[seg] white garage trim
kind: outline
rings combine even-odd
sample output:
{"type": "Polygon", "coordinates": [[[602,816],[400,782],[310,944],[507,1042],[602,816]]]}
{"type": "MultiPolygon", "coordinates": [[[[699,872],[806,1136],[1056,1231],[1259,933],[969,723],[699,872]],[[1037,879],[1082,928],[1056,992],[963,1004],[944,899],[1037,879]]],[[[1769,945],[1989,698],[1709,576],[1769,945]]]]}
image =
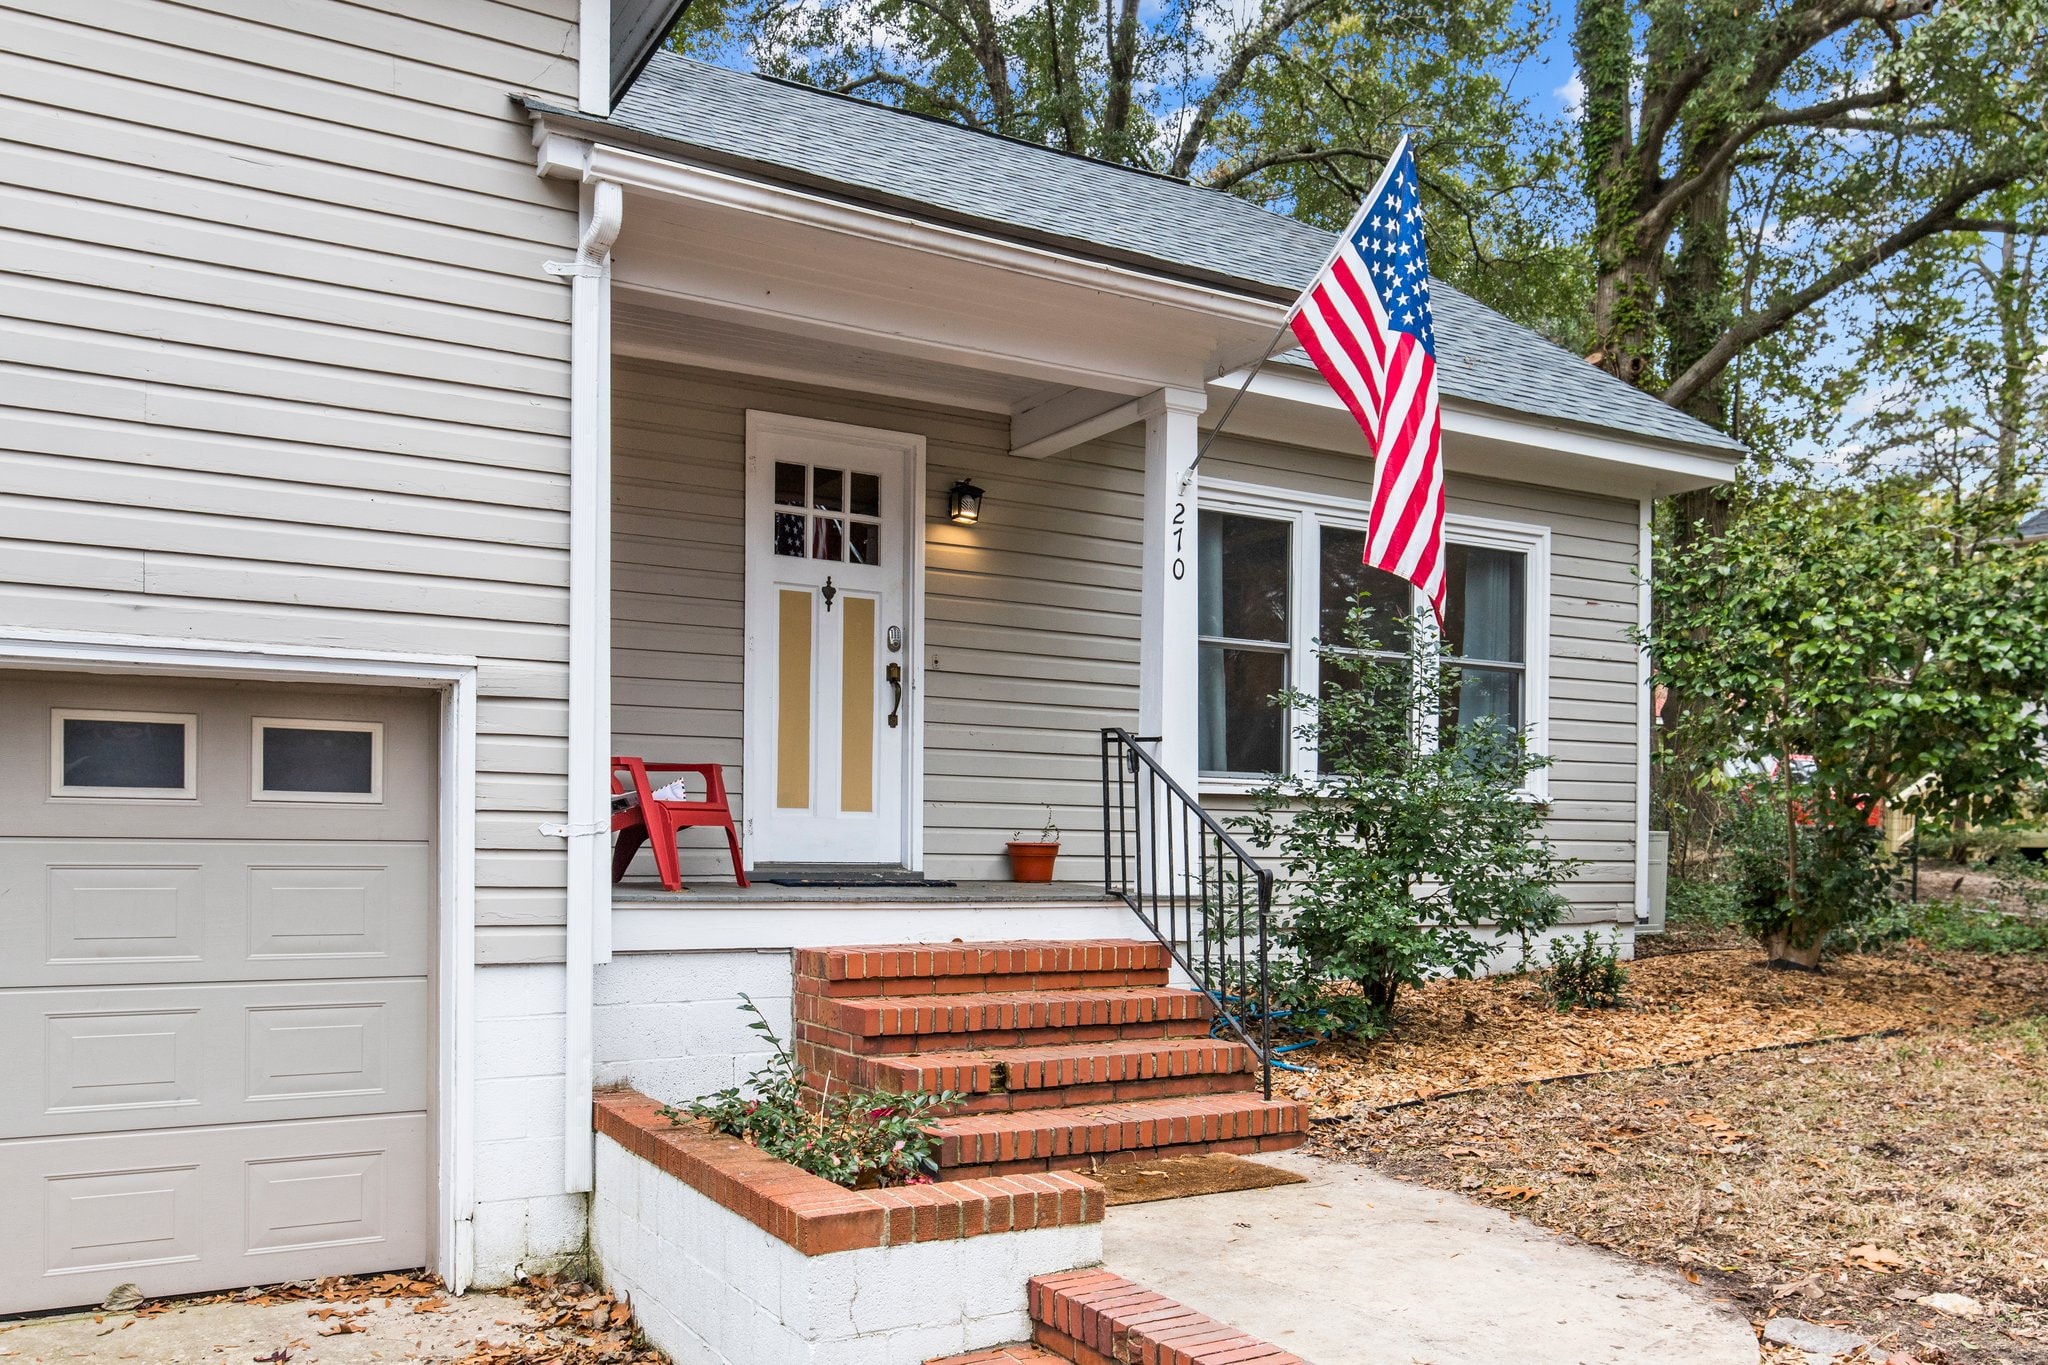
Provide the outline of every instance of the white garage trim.
{"type": "Polygon", "coordinates": [[[15,631],[0,640],[0,666],[64,671],[158,675],[209,679],[425,687],[441,692],[439,848],[438,1048],[435,1095],[437,1208],[434,1268],[457,1293],[466,1287],[473,1269],[474,1141],[473,1035],[474,1031],[477,663],[469,658],[337,650],[276,649],[235,642],[189,641],[173,644],[146,637],[15,631]]]}

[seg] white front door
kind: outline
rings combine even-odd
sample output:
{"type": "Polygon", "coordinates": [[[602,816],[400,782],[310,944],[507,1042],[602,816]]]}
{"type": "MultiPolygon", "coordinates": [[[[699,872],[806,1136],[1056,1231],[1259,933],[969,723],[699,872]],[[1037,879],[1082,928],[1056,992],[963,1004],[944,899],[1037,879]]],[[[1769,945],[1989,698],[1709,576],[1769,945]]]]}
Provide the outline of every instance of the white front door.
{"type": "Polygon", "coordinates": [[[922,437],[752,411],[747,414],[746,667],[744,804],[748,863],[822,862],[916,865],[914,766],[918,752],[915,592],[922,548],[922,437]]]}

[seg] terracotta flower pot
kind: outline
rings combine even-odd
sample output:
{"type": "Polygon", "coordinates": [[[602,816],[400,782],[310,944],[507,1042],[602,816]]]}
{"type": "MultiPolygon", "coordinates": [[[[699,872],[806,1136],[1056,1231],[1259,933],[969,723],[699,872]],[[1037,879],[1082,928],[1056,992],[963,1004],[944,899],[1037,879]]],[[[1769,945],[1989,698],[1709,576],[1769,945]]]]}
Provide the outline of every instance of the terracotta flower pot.
{"type": "Polygon", "coordinates": [[[1053,880],[1053,868],[1060,846],[1058,842],[1030,841],[1008,841],[1007,848],[1014,882],[1049,882],[1053,880]]]}

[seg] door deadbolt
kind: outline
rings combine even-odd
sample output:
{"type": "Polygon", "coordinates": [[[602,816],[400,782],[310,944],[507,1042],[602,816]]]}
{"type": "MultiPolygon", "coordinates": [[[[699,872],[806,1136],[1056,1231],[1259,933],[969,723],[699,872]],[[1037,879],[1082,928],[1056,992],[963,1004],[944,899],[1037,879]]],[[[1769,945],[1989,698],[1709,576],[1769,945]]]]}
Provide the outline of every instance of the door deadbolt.
{"type": "Polygon", "coordinates": [[[887,649],[892,653],[902,651],[902,632],[900,627],[891,625],[886,631],[886,640],[887,649]]]}

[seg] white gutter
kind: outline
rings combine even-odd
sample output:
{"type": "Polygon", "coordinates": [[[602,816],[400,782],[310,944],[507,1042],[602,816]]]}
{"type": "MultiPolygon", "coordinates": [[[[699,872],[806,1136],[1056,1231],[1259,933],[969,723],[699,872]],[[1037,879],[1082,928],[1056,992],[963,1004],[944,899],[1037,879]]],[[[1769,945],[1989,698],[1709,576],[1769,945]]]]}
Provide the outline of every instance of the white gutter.
{"type": "MultiPolygon", "coordinates": [[[[592,1189],[594,1156],[591,1124],[594,1066],[592,1002],[594,966],[610,959],[609,875],[610,625],[610,407],[611,385],[610,251],[622,227],[623,195],[618,184],[592,178],[585,170],[581,194],[581,233],[575,261],[546,263],[548,273],[569,277],[572,287],[571,338],[568,786],[566,826],[543,826],[543,832],[566,836],[565,952],[564,1190],[571,1194],[592,1189]]],[[[543,146],[542,174],[574,173],[574,147],[543,146]]]]}

